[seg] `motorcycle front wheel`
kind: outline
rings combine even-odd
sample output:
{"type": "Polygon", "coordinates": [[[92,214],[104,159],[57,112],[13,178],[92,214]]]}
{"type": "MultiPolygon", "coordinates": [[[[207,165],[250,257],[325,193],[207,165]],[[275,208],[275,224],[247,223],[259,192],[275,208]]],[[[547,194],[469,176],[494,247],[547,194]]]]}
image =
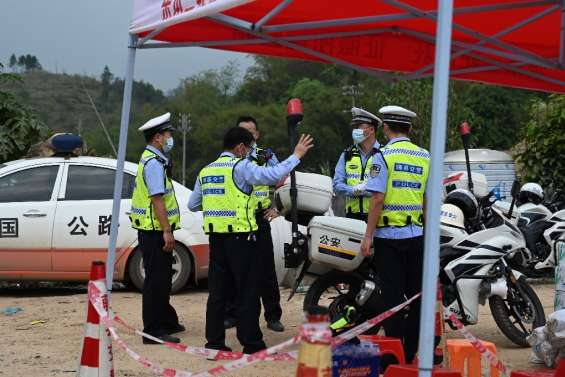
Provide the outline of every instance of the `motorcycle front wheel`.
{"type": "Polygon", "coordinates": [[[493,296],[489,298],[489,306],[492,314],[497,325],[504,335],[514,343],[519,346],[524,347],[529,347],[526,337],[530,335],[534,329],[545,324],[545,315],[543,307],[536,293],[526,281],[524,276],[514,283],[507,280],[508,286],[508,291],[507,298],[503,299],[498,296],[493,296]]]}

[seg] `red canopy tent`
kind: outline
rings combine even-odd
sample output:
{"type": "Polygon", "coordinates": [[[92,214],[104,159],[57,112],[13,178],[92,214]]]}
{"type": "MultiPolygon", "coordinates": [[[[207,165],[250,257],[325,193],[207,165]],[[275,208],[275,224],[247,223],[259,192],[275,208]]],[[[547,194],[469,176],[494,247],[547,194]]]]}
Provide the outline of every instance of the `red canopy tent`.
{"type": "MultiPolygon", "coordinates": [[[[403,80],[434,76],[431,143],[430,150],[432,157],[429,184],[421,323],[433,323],[439,247],[439,220],[441,200],[441,176],[445,141],[448,79],[474,81],[519,88],[565,93],[565,0],[459,0],[454,8],[452,0],[361,0],[353,1],[325,0],[135,0],[130,32],[127,73],[125,82],[112,218],[118,218],[122,185],[135,56],[137,49],[185,47],[197,46],[249,53],[310,60],[343,66],[388,80],[403,80]]],[[[433,351],[433,326],[421,326],[420,347],[420,376],[429,376],[432,365],[433,351]]],[[[111,288],[118,223],[112,221],[107,266],[108,287],[111,288]]]]}
{"type": "MultiPolygon", "coordinates": [[[[143,23],[148,7],[139,7],[134,14],[131,29],[139,38],[137,48],[151,48],[197,46],[249,53],[310,60],[343,65],[387,79],[411,79],[431,76],[433,68],[437,2],[432,0],[393,0],[323,1],[301,0],[288,1],[274,0],[260,0],[247,3],[207,17],[184,22],[182,12],[174,16],[174,1],[154,1],[162,6],[154,10],[171,23],[164,25],[143,23]]],[[[458,2],[454,9],[453,23],[451,73],[451,79],[486,82],[499,85],[556,92],[565,92],[565,72],[561,69],[563,62],[561,19],[563,15],[560,1],[468,0],[458,2]]]]}

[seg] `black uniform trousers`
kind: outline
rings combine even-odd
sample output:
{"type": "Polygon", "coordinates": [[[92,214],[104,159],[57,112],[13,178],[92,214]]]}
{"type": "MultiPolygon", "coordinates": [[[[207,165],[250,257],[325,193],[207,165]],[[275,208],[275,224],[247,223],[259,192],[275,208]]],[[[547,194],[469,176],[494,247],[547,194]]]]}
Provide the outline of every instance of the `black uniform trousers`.
{"type": "Polygon", "coordinates": [[[221,349],[225,347],[225,337],[224,320],[227,301],[234,297],[237,337],[243,348],[243,352],[250,354],[265,348],[265,344],[262,339],[262,333],[259,326],[260,306],[259,297],[260,293],[261,277],[259,266],[259,250],[256,242],[250,238],[248,233],[236,233],[226,234],[213,233],[209,234],[210,254],[208,277],[209,294],[206,313],[206,348],[221,349]]]}
{"type": "Polygon", "coordinates": [[[172,276],[173,272],[172,268],[173,258],[172,253],[163,251],[164,243],[163,232],[159,231],[144,231],[138,230],[138,237],[139,245],[142,252],[145,275],[142,292],[142,314],[144,326],[144,332],[154,336],[161,336],[167,334],[178,326],[178,317],[176,312],[170,303],[170,294],[172,282],[172,276]]]}
{"type": "MultiPolygon", "coordinates": [[[[422,284],[424,241],[424,236],[405,239],[392,239],[374,238],[373,244],[375,252],[373,262],[380,281],[382,298],[387,310],[397,305],[421,291],[422,284]]],[[[407,363],[412,361],[418,349],[421,299],[419,299],[411,303],[407,312],[401,311],[383,322],[386,336],[398,338],[402,340],[407,363]]]]}
{"type": "MultiPolygon", "coordinates": [[[[274,250],[271,232],[270,222],[263,217],[263,211],[257,213],[256,217],[256,221],[258,225],[258,230],[256,234],[257,244],[259,251],[259,272],[263,274],[263,279],[260,285],[260,295],[264,310],[264,317],[267,322],[278,321],[282,318],[282,309],[280,303],[280,294],[274,259],[274,250]]],[[[235,304],[231,299],[226,306],[226,318],[235,318],[235,304]]]]}

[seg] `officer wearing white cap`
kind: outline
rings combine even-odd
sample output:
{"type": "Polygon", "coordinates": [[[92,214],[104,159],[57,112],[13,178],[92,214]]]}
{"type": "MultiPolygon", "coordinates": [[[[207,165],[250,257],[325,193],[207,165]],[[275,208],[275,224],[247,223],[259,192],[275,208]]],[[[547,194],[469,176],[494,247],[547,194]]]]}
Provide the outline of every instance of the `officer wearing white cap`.
{"type": "Polygon", "coordinates": [[[345,207],[346,217],[367,221],[367,216],[369,205],[370,193],[366,191],[366,187],[370,169],[372,165],[373,154],[381,146],[376,139],[376,134],[377,128],[382,122],[377,116],[360,108],[354,107],[351,109],[352,119],[351,123],[353,144],[351,145],[342,152],[336,166],[333,181],[333,189],[336,194],[345,196],[345,207]]]}
{"type": "MultiPolygon", "coordinates": [[[[179,322],[175,309],[169,304],[171,287],[174,240],[173,231],[180,228],[180,213],[171,180],[171,161],[166,155],[173,148],[172,126],[170,122],[170,112],[150,120],[138,129],[144,133],[147,145],[141,156],[135,181],[130,218],[133,228],[138,229],[138,242],[143,258],[145,277],[142,293],[142,314],[145,332],[165,341],[179,343],[180,339],[170,335],[186,330],[179,322]]],[[[157,344],[149,339],[143,338],[143,344],[157,344]]]]}
{"type": "MultiPolygon", "coordinates": [[[[404,301],[404,297],[411,297],[421,290],[423,255],[423,226],[425,194],[429,169],[429,152],[411,142],[408,138],[416,113],[398,106],[385,106],[379,110],[383,118],[383,130],[388,142],[374,157],[366,190],[372,193],[365,236],[360,249],[365,256],[369,256],[371,243],[374,247],[374,264],[380,278],[383,300],[386,307],[393,307],[404,301]]],[[[402,339],[407,362],[411,363],[417,351],[419,330],[420,301],[416,301],[410,307],[406,321],[401,315],[395,315],[383,323],[386,335],[402,339]]]]}

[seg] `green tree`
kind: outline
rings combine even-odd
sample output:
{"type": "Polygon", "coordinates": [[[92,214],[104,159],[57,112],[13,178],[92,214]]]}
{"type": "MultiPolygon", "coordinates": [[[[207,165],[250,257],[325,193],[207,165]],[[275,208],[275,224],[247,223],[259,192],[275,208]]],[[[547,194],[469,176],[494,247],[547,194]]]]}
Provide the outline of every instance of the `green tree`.
{"type": "Polygon", "coordinates": [[[10,56],[9,63],[9,68],[13,71],[15,68],[17,64],[17,59],[14,53],[10,56]]]}
{"type": "MultiPolygon", "coordinates": [[[[0,162],[12,160],[19,158],[27,152],[28,148],[42,138],[47,135],[47,129],[32,110],[18,102],[12,93],[6,91],[0,90],[0,162]]],[[[20,77],[14,74],[4,73],[2,64],[0,64],[0,85],[10,82],[22,81],[20,77]]]]}
{"type": "Polygon", "coordinates": [[[518,154],[518,160],[523,166],[523,181],[532,181],[540,183],[545,188],[563,189],[565,185],[565,151],[565,95],[552,95],[546,100],[538,100],[532,106],[530,113],[530,120],[526,126],[523,151],[518,154]]]}

